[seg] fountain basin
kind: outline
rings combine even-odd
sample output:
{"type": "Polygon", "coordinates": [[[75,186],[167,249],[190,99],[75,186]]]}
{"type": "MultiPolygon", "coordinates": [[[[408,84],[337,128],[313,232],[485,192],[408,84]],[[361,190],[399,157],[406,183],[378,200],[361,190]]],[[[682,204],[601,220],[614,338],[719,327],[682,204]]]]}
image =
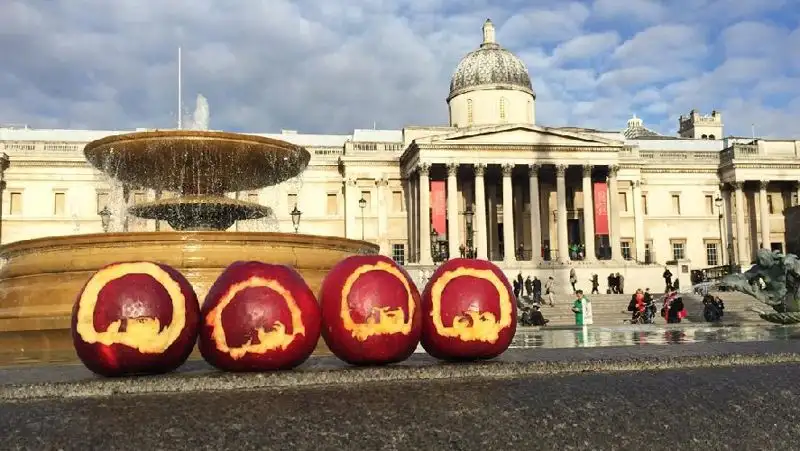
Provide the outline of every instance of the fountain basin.
{"type": "Polygon", "coordinates": [[[128,208],[128,213],[141,218],[164,220],[175,230],[225,230],[231,227],[237,221],[258,219],[272,215],[271,207],[221,196],[181,196],[181,197],[162,199],[150,202],[138,204],[128,208]]]}
{"type": "Polygon", "coordinates": [[[300,272],[315,293],[330,268],[345,257],[359,253],[378,254],[379,246],[368,242],[332,237],[285,233],[195,231],[191,232],[136,232],[91,234],[43,238],[16,242],[0,247],[0,331],[68,329],[74,301],[84,284],[97,269],[114,262],[148,260],[166,264],[182,272],[194,287],[199,299],[203,300],[210,287],[225,267],[236,260],[255,260],[292,266],[300,272]]]}

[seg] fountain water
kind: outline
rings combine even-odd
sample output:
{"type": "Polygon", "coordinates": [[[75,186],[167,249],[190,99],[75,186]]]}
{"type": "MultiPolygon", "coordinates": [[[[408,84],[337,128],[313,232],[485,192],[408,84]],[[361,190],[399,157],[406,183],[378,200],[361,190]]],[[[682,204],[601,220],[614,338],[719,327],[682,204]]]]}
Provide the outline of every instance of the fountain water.
{"type": "Polygon", "coordinates": [[[113,262],[141,260],[157,261],[178,269],[189,279],[201,300],[224,268],[235,260],[257,260],[294,266],[315,291],[330,267],[348,255],[377,253],[379,247],[371,243],[334,237],[311,236],[294,233],[225,231],[237,221],[274,216],[269,207],[228,197],[225,193],[258,189],[278,184],[297,177],[309,163],[310,155],[306,149],[286,142],[257,136],[202,130],[208,126],[208,102],[199,95],[191,129],[131,133],[107,137],[87,144],[84,153],[89,163],[112,178],[116,184],[176,193],[176,196],[130,206],[126,212],[137,217],[166,221],[174,230],[169,232],[128,232],[49,237],[13,243],[0,247],[0,325],[0,330],[68,329],[74,298],[94,271],[113,262]]]}

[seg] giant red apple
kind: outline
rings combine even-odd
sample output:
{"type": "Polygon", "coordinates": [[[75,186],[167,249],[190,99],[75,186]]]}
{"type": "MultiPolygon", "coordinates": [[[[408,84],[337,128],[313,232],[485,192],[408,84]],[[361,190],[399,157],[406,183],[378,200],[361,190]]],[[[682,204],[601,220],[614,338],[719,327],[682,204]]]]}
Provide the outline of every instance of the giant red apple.
{"type": "Polygon", "coordinates": [[[87,282],[79,295],[73,308],[71,326],[74,346],[81,361],[93,372],[107,376],[162,373],[171,371],[183,364],[192,352],[197,339],[199,316],[199,307],[196,295],[190,283],[178,271],[165,265],[151,262],[125,262],[111,264],[97,271],[87,282]]]}
{"type": "Polygon", "coordinates": [[[423,323],[422,346],[432,356],[446,360],[472,360],[493,358],[504,352],[510,344],[516,331],[516,306],[511,286],[502,271],[489,261],[475,259],[456,258],[447,261],[436,270],[428,282],[422,296],[423,323]]]}
{"type": "Polygon", "coordinates": [[[362,365],[395,363],[404,360],[412,354],[419,343],[421,332],[421,316],[419,292],[407,273],[390,258],[377,255],[350,256],[333,267],[324,279],[319,294],[319,299],[322,311],[322,335],[330,350],[339,358],[349,363],[362,365]]]}
{"type": "Polygon", "coordinates": [[[231,264],[215,281],[203,303],[201,310],[202,323],[199,340],[199,348],[204,359],[217,368],[228,371],[255,371],[289,369],[301,364],[312,354],[319,339],[321,322],[320,311],[316,298],[299,273],[290,267],[253,261],[241,261],[231,264]]]}

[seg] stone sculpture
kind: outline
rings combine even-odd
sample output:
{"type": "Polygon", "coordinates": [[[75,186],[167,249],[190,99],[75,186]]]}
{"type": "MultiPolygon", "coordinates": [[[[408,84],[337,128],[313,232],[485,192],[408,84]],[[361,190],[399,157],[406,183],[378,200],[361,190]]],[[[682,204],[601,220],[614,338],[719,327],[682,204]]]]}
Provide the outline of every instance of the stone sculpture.
{"type": "Polygon", "coordinates": [[[722,286],[747,294],[769,306],[775,311],[762,311],[754,309],[763,320],[779,324],[795,324],[800,323],[800,259],[794,254],[785,254],[775,251],[760,249],[757,254],[756,263],[745,273],[727,275],[722,281],[722,286]]]}

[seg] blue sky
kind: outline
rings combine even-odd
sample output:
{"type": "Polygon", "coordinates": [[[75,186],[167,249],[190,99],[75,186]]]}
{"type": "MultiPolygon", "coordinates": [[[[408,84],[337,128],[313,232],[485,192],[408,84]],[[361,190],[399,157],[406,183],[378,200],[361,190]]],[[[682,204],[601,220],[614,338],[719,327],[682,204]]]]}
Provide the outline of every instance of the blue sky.
{"type": "Polygon", "coordinates": [[[210,0],[74,0],[54,2],[45,0],[5,0],[0,3],[0,48],[5,49],[0,69],[0,124],[25,124],[37,128],[129,129],[139,127],[174,127],[176,114],[176,47],[183,47],[184,97],[189,110],[197,93],[205,94],[211,105],[211,128],[266,133],[290,128],[308,133],[349,133],[354,128],[389,128],[446,123],[449,77],[461,57],[480,44],[482,23],[488,16],[496,23],[498,41],[526,61],[537,95],[537,123],[546,126],[568,125],[621,130],[633,112],[644,119],[647,126],[666,134],[674,134],[678,116],[694,108],[706,113],[716,109],[722,112],[726,135],[749,135],[753,123],[759,136],[800,137],[800,8],[798,0],[599,0],[584,1],[504,0],[298,0],[232,1],[210,0]]]}

